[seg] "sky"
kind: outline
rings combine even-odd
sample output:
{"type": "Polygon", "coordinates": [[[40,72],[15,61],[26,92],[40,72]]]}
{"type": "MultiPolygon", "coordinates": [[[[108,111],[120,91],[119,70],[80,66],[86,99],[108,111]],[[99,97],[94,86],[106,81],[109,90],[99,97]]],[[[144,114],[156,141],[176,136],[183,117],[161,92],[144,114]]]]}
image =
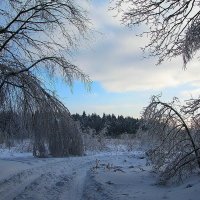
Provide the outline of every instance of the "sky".
{"type": "Polygon", "coordinates": [[[183,69],[183,64],[182,57],[177,57],[170,61],[165,61],[160,65],[156,66],[157,58],[145,58],[141,48],[148,43],[148,38],[144,37],[142,38],[135,35],[141,31],[143,27],[137,27],[133,29],[129,29],[120,23],[120,17],[115,17],[115,12],[109,10],[109,5],[107,0],[92,0],[86,5],[82,5],[87,7],[91,21],[93,32],[80,48],[73,55],[73,62],[79,66],[85,73],[89,75],[93,82],[91,86],[91,90],[87,91],[82,83],[76,81],[72,90],[58,80],[54,88],[60,99],[68,108],[71,113],[77,113],[82,114],[83,110],[88,114],[95,113],[102,115],[103,113],[135,117],[139,118],[144,107],[147,106],[152,95],[162,94],[162,101],[169,101],[175,96],[183,100],[198,96],[200,83],[200,71],[199,60],[196,58],[189,63],[186,70],[183,69]]]}

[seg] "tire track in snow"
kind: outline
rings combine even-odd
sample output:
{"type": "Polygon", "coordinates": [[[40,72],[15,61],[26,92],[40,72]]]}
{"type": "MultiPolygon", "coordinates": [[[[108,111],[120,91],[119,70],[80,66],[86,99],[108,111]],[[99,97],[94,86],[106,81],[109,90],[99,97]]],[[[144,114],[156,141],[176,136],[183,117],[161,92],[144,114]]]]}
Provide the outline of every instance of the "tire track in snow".
{"type": "Polygon", "coordinates": [[[67,199],[74,200],[78,200],[82,199],[82,195],[85,182],[85,178],[89,169],[95,166],[96,159],[100,159],[103,161],[109,160],[109,156],[86,156],[82,157],[73,157],[49,160],[47,159],[44,163],[39,162],[35,165],[34,161],[27,161],[34,164],[29,166],[33,167],[20,172],[0,182],[0,200],[9,200],[13,199],[18,200],[28,199],[37,200],[46,200],[44,199],[53,200],[62,200],[67,199]]]}
{"type": "Polygon", "coordinates": [[[24,199],[38,199],[36,200],[43,199],[41,200],[48,199],[67,199],[70,195],[70,199],[80,199],[82,194],[82,190],[84,182],[84,176],[86,175],[86,171],[90,168],[93,162],[93,158],[85,160],[84,157],[78,158],[67,158],[62,161],[58,161],[53,163],[47,163],[44,165],[25,170],[22,171],[16,174],[11,177],[0,182],[0,196],[2,200],[8,200],[13,199],[17,200],[24,199]]]}

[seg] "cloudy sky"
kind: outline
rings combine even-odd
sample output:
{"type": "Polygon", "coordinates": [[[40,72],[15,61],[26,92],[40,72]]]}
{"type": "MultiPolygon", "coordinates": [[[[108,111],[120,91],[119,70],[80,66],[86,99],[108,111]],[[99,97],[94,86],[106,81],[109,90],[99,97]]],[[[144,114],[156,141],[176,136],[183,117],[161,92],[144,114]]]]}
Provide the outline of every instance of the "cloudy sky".
{"type": "Polygon", "coordinates": [[[88,40],[73,57],[73,61],[86,73],[90,75],[90,78],[93,80],[91,92],[87,92],[84,88],[83,84],[76,82],[72,93],[69,88],[58,82],[56,88],[61,99],[72,113],[82,113],[84,109],[88,113],[107,114],[112,113],[119,115],[139,117],[143,107],[147,106],[151,95],[162,93],[162,99],[167,101],[171,99],[175,96],[184,99],[190,98],[191,96],[195,97],[199,93],[200,79],[200,70],[199,61],[195,59],[187,65],[187,70],[183,70],[183,64],[181,56],[169,62],[164,62],[162,65],[156,66],[157,59],[149,58],[144,59],[144,56],[140,48],[147,44],[149,38],[141,38],[134,35],[140,31],[139,28],[131,30],[120,24],[119,18],[113,17],[115,15],[112,11],[108,11],[108,0],[93,0],[88,7],[92,24],[95,31],[88,40]]]}

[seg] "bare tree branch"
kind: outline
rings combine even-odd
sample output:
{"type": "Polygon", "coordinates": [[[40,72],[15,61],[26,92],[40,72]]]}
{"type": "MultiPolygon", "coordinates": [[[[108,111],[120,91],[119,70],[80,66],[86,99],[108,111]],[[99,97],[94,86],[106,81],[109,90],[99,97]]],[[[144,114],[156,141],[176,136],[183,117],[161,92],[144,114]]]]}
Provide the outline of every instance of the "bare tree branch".
{"type": "Polygon", "coordinates": [[[183,60],[185,65],[193,56],[199,48],[200,44],[198,28],[199,30],[200,9],[198,0],[186,0],[188,1],[180,0],[182,1],[176,0],[126,0],[128,1],[120,0],[113,0],[114,4],[113,9],[116,9],[120,15],[122,15],[121,19],[122,23],[130,27],[144,24],[145,26],[142,33],[143,37],[145,35],[150,38],[150,42],[142,50],[148,50],[151,56],[159,56],[158,65],[166,59],[170,59],[179,55],[183,55],[183,60]]]}

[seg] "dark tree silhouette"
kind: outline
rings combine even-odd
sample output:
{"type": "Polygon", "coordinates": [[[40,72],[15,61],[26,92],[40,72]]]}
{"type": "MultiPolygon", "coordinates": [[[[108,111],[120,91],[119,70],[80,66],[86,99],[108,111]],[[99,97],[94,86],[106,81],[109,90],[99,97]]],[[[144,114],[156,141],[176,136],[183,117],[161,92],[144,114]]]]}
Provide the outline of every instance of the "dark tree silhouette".
{"type": "Polygon", "coordinates": [[[113,137],[117,137],[123,134],[136,134],[137,131],[139,127],[139,120],[131,117],[126,117],[120,116],[116,117],[114,114],[110,115],[103,114],[102,118],[98,115],[94,113],[90,115],[86,115],[85,110],[82,115],[76,114],[72,115],[74,119],[75,120],[80,122],[81,128],[83,132],[87,132],[87,129],[91,129],[95,130],[97,136],[102,130],[104,130],[106,135],[109,136],[113,137]]]}

